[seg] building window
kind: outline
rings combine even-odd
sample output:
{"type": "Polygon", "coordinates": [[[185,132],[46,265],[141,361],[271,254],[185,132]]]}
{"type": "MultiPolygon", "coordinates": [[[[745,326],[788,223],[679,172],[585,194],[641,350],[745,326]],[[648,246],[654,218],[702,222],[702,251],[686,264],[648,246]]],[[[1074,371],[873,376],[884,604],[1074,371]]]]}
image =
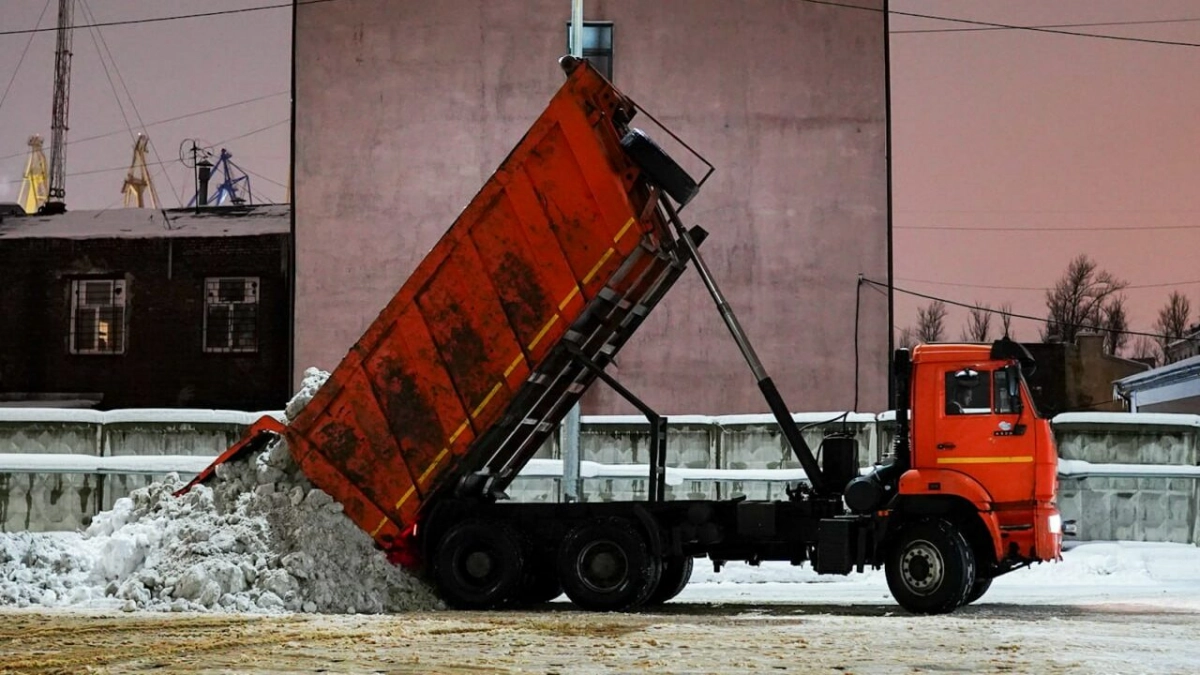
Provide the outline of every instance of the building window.
{"type": "MultiPolygon", "coordinates": [[[[583,22],[583,57],[587,59],[597,71],[611,82],[613,74],[613,24],[609,22],[583,22]]],[[[571,53],[572,27],[568,21],[567,28],[567,53],[571,53]]]]}
{"type": "Polygon", "coordinates": [[[259,295],[259,279],[255,277],[212,277],[205,280],[204,351],[212,353],[257,352],[257,311],[259,295]]]}
{"type": "Polygon", "coordinates": [[[69,331],[69,351],[74,354],[124,354],[126,342],[126,281],[122,279],[76,279],[71,281],[71,319],[69,331]]]}

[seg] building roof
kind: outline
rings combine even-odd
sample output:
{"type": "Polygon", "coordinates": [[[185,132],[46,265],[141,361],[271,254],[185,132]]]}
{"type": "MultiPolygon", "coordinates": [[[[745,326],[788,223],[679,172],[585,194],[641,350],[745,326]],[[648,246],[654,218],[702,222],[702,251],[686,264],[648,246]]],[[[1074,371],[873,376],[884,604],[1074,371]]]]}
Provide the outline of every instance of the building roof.
{"type": "Polygon", "coordinates": [[[1159,387],[1172,383],[1193,378],[1200,376],[1200,356],[1193,357],[1123,378],[1114,382],[1115,389],[1122,393],[1159,387]]]}
{"type": "Polygon", "coordinates": [[[166,211],[168,219],[164,220],[163,211],[152,209],[113,209],[97,211],[69,211],[61,215],[12,217],[0,220],[0,239],[125,239],[158,238],[233,237],[290,233],[290,204],[271,204],[267,205],[207,207],[198,212],[194,209],[171,209],[166,211]]]}

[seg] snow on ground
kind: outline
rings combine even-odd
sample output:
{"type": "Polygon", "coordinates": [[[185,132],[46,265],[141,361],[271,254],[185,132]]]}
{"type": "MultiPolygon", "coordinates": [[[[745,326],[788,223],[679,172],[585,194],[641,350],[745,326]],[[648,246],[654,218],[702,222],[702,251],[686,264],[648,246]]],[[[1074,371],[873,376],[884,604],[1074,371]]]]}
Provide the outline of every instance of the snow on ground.
{"type": "MultiPolygon", "coordinates": [[[[185,611],[219,610],[245,612],[298,611],[344,613],[374,613],[438,607],[439,603],[427,587],[400,568],[389,564],[367,535],[342,514],[342,506],[307,481],[295,465],[285,444],[279,439],[257,455],[218,466],[216,478],[178,498],[173,494],[185,485],[176,475],[117,501],[112,510],[97,515],[84,533],[0,533],[0,606],[57,606],[185,611]]],[[[328,375],[310,368],[301,391],[288,407],[289,415],[296,415],[328,375]]]]}
{"type": "MultiPolygon", "coordinates": [[[[1039,564],[998,578],[980,603],[1049,604],[1096,604],[1112,602],[1152,603],[1161,607],[1200,612],[1200,547],[1184,544],[1134,542],[1086,542],[1069,544],[1061,562],[1039,564]]],[[[716,574],[707,562],[697,561],[690,585],[679,595],[678,602],[750,602],[758,604],[830,603],[835,604],[893,604],[882,569],[847,576],[817,575],[809,567],[794,567],[785,563],[764,563],[758,567],[732,562],[716,574]]]]}

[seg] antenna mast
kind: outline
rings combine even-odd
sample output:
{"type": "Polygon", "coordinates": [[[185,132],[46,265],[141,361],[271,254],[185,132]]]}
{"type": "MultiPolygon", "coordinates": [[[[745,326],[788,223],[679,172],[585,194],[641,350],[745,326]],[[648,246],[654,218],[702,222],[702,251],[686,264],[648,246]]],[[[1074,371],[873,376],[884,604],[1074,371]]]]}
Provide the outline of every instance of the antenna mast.
{"type": "Polygon", "coordinates": [[[72,31],[75,0],[59,0],[53,103],[51,131],[51,145],[50,172],[47,201],[40,211],[44,213],[62,213],[66,211],[65,200],[65,160],[68,125],[70,77],[72,50],[72,31]]]}

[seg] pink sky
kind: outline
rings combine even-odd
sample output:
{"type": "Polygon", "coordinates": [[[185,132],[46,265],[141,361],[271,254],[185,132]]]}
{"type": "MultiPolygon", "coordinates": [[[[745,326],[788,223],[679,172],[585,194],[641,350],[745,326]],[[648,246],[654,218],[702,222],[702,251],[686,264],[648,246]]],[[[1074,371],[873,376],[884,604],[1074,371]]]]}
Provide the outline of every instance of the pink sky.
{"type": "MultiPolygon", "coordinates": [[[[1044,315],[1044,293],[1074,256],[1083,252],[1135,286],[1127,291],[1132,328],[1147,331],[1172,287],[1200,300],[1200,273],[1189,254],[1200,244],[1200,193],[1194,188],[1200,175],[1200,90],[1195,85],[1200,49],[1004,30],[945,33],[908,33],[892,35],[895,270],[897,286],[966,302],[1012,303],[1015,312],[1044,315]],[[1143,229],[1182,226],[1196,229],[1143,229]]],[[[291,11],[279,9],[202,19],[106,28],[101,33],[145,123],[288,90],[291,11]]],[[[73,210],[116,207],[132,144],[88,29],[75,34],[70,139],[119,133],[69,146],[67,203],[73,210]]],[[[288,157],[288,97],[284,94],[148,129],[183,202],[191,197],[189,172],[176,161],[180,140],[197,136],[211,143],[250,133],[228,144],[237,161],[251,171],[256,192],[270,200],[283,199],[288,157]]],[[[893,10],[1023,25],[1200,18],[1195,0],[1058,0],[892,0],[893,10]]],[[[54,33],[37,34],[0,113],[0,200],[16,199],[27,137],[36,132],[48,137],[54,33]]],[[[210,0],[201,6],[185,0],[90,0],[87,4],[98,22],[273,4],[264,0],[210,0]]],[[[1200,21],[1178,23],[1080,28],[1090,32],[1200,43],[1200,21]]],[[[0,31],[33,27],[46,0],[6,0],[0,31]]],[[[27,36],[0,36],[0,92],[12,75],[27,36]]],[[[952,23],[894,16],[892,30],[964,27],[952,23]]],[[[911,325],[921,300],[897,294],[896,326],[911,325]]],[[[1037,339],[1035,323],[1016,321],[1017,338],[1037,339]]],[[[950,337],[957,337],[966,312],[951,310],[950,337]]],[[[156,179],[166,205],[177,204],[166,179],[156,179]]],[[[54,25],[54,2],[40,25],[54,25]]],[[[137,118],[122,99],[136,131],[137,118]]],[[[77,23],[86,16],[81,2],[77,23]]]]}

